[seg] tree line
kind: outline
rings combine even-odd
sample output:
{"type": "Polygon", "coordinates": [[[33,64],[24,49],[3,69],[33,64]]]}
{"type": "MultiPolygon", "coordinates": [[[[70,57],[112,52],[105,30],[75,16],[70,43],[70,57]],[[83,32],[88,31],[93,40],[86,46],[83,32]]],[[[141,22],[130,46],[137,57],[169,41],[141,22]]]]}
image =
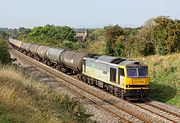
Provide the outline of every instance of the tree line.
{"type": "Polygon", "coordinates": [[[132,28],[123,28],[118,25],[114,25],[106,26],[100,29],[95,29],[90,32],[90,36],[88,42],[80,42],[76,41],[75,37],[76,33],[73,28],[66,26],[56,26],[52,25],[40,26],[29,29],[22,27],[18,29],[14,29],[9,32],[10,35],[24,41],[36,43],[70,49],[75,50],[81,50],[85,51],[91,48],[90,44],[95,46],[98,45],[98,41],[103,40],[103,43],[105,43],[105,47],[103,51],[103,54],[114,56],[125,57],[146,56],[155,54],[164,55],[172,53],[178,53],[180,50],[180,20],[174,20],[169,17],[164,16],[160,16],[155,18],[152,18],[146,21],[142,27],[132,28]]]}
{"type": "Polygon", "coordinates": [[[162,16],[159,17],[150,19],[146,21],[143,27],[137,28],[131,29],[133,28],[123,28],[118,25],[105,27],[106,47],[106,52],[108,55],[119,56],[125,56],[127,57],[141,55],[145,56],[149,55],[156,54],[164,55],[172,53],[176,53],[180,51],[180,20],[173,20],[168,17],[162,16]]]}

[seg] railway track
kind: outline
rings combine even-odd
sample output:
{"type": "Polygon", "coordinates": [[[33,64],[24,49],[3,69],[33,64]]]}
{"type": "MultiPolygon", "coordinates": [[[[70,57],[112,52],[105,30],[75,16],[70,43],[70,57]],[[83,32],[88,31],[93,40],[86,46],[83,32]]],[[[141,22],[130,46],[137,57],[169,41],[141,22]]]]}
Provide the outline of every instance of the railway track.
{"type": "Polygon", "coordinates": [[[74,91],[79,95],[89,100],[104,110],[115,116],[123,122],[171,122],[178,122],[179,120],[179,116],[173,118],[174,114],[170,113],[169,112],[170,115],[166,115],[169,113],[155,113],[155,107],[151,108],[150,109],[150,104],[148,105],[145,103],[141,105],[142,104],[134,104],[127,102],[112,95],[99,90],[98,89],[91,86],[88,86],[87,84],[80,81],[63,73],[58,71],[35,60],[13,49],[12,48],[11,53],[12,53],[20,59],[25,61],[36,67],[41,71],[45,72],[51,76],[66,81],[66,85],[64,85],[73,91],[74,91]],[[87,94],[83,94],[82,91],[86,93],[87,94]],[[170,116],[171,114],[171,118],[166,118],[170,116]],[[69,87],[71,86],[69,85],[73,86],[75,87],[69,87]],[[79,90],[81,91],[76,91],[79,90]]]}
{"type": "Polygon", "coordinates": [[[177,109],[177,107],[174,107],[167,105],[166,104],[151,100],[145,103],[148,103],[148,105],[152,106],[159,109],[171,114],[175,116],[180,118],[180,109],[177,109]]]}
{"type": "Polygon", "coordinates": [[[168,121],[173,122],[171,123],[176,123],[180,122],[180,115],[171,111],[168,110],[164,108],[158,106],[154,104],[152,104],[148,102],[145,102],[136,104],[138,106],[146,110],[159,116],[160,117],[164,118],[165,119],[168,121]]]}

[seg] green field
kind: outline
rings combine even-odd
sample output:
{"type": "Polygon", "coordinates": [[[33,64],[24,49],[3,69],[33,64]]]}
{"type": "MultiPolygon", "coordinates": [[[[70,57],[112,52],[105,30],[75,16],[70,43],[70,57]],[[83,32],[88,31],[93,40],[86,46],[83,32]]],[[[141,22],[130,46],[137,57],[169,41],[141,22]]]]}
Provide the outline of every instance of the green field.
{"type": "Polygon", "coordinates": [[[178,53],[176,54],[175,54],[163,56],[156,55],[150,56],[143,58],[138,58],[138,60],[140,60],[146,63],[149,67],[149,71],[151,82],[151,89],[150,98],[151,98],[158,101],[170,104],[175,105],[178,107],[180,107],[180,54],[178,53]]]}

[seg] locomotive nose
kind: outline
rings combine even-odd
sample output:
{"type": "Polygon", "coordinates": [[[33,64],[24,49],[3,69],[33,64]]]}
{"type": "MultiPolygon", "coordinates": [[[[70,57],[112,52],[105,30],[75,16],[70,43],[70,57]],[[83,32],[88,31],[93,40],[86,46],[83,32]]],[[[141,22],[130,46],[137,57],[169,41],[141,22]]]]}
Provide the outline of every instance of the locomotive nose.
{"type": "Polygon", "coordinates": [[[132,81],[132,85],[145,85],[146,83],[144,78],[133,78],[132,81]]]}

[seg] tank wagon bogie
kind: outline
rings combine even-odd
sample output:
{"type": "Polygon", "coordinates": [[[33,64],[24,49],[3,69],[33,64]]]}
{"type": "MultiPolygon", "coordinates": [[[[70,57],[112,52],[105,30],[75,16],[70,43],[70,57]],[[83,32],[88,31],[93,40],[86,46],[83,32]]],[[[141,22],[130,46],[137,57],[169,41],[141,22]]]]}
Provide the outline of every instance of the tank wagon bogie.
{"type": "Polygon", "coordinates": [[[68,74],[76,74],[79,79],[91,85],[97,86],[112,93],[117,96],[122,98],[139,99],[143,99],[148,96],[149,92],[149,84],[148,67],[142,63],[137,61],[127,59],[108,56],[101,56],[87,53],[71,51],[63,49],[44,46],[28,43],[24,43],[24,42],[9,38],[9,41],[12,46],[29,56],[54,68],[56,68],[61,71],[68,74]]]}

